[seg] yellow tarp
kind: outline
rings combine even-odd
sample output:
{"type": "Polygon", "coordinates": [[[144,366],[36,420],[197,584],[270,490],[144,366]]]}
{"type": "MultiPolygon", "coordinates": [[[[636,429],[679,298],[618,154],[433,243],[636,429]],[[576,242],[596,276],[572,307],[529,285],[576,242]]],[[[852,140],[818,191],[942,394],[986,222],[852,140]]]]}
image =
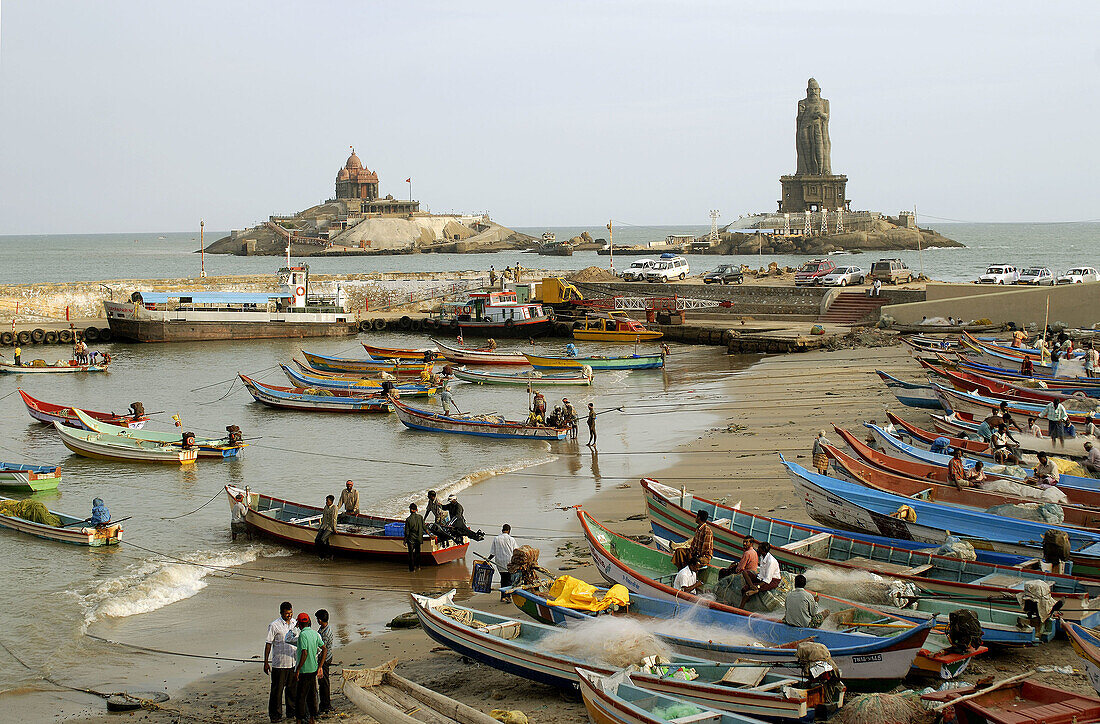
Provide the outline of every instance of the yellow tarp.
{"type": "Polygon", "coordinates": [[[1075,461],[1063,458],[1053,457],[1052,459],[1060,474],[1064,474],[1082,477],[1091,477],[1091,474],[1079,463],[1075,461]]]}
{"type": "Polygon", "coordinates": [[[602,598],[598,598],[595,586],[570,576],[566,575],[558,578],[553,583],[547,596],[549,605],[555,605],[573,609],[597,612],[602,611],[614,605],[625,606],[629,604],[629,592],[624,585],[618,584],[611,587],[602,598]]]}

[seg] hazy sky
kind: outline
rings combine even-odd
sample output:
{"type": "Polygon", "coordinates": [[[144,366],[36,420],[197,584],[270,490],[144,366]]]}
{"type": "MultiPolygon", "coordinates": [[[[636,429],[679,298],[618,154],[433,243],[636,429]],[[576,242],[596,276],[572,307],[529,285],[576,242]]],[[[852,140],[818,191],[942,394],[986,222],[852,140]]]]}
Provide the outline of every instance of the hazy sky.
{"type": "Polygon", "coordinates": [[[208,229],[238,228],[330,198],[350,144],[381,178],[382,192],[407,197],[410,175],[415,196],[434,211],[485,211],[510,226],[598,224],[609,218],[633,224],[708,223],[708,209],[721,208],[724,222],[746,212],[775,209],[780,175],[795,171],[794,115],[809,76],[815,76],[831,103],[832,170],[848,175],[853,208],[894,212],[917,205],[919,215],[964,220],[1082,220],[1100,217],[1096,179],[1100,161],[1100,3],[1094,2],[685,2],[310,2],[7,0],[0,23],[0,233],[190,230],[205,216],[208,229]]]}

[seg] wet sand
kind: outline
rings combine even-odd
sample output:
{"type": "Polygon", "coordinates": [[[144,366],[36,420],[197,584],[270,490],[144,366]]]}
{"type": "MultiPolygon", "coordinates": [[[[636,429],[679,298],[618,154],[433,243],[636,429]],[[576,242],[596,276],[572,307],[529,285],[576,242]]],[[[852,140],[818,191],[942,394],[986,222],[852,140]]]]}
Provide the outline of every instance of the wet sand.
{"type": "MultiPolygon", "coordinates": [[[[902,347],[812,353],[767,358],[745,371],[726,375],[713,391],[711,408],[686,414],[655,407],[652,412],[691,433],[691,438],[670,453],[615,455],[612,440],[603,455],[594,455],[581,443],[573,454],[521,472],[496,476],[464,492],[462,499],[471,522],[493,517],[471,511],[506,510],[518,540],[540,547],[544,566],[598,583],[600,575],[589,565],[574,511],[559,509],[580,503],[596,518],[627,534],[649,532],[637,479],[646,475],[703,496],[741,503],[745,510],[803,521],[809,520],[778,463],[777,453],[807,465],[813,434],[836,423],[854,429],[862,420],[883,419],[886,407],[899,407],[874,374],[875,369],[899,370],[902,377],[917,378],[916,366],[902,347]]],[[[371,666],[398,657],[402,675],[486,711],[495,708],[520,709],[541,724],[586,721],[582,704],[570,695],[479,665],[435,644],[419,630],[386,631],[384,623],[408,608],[406,590],[430,593],[459,588],[458,598],[484,610],[519,614],[495,595],[471,594],[466,567],[449,566],[409,576],[398,566],[335,563],[318,567],[310,558],[299,555],[284,559],[263,559],[240,570],[277,568],[303,582],[355,586],[347,591],[217,579],[200,595],[153,613],[195,623],[192,651],[247,651],[262,634],[263,623],[274,617],[273,603],[285,593],[302,610],[313,611],[323,599],[333,615],[338,642],[360,639],[337,648],[335,671],[344,666],[371,666]],[[326,602],[338,596],[345,604],[338,608],[326,602]]],[[[124,685],[149,689],[155,681],[173,693],[169,711],[137,714],[141,721],[266,721],[267,680],[257,664],[206,663],[185,677],[177,671],[181,659],[149,654],[132,654],[118,647],[119,656],[134,656],[134,675],[124,685]]],[[[1076,665],[1067,643],[1058,643],[974,661],[964,678],[971,681],[984,674],[1009,674],[1043,663],[1076,665]]],[[[1085,693],[1092,691],[1083,675],[1045,674],[1038,680],[1085,693]]],[[[342,721],[365,721],[343,696],[333,698],[342,721]]],[[[86,698],[88,722],[117,721],[117,716],[93,715],[103,705],[87,695],[63,695],[86,698]]],[[[928,420],[924,414],[907,408],[904,416],[919,423],[928,420]]],[[[489,537],[472,548],[483,554],[488,551],[489,537]]],[[[614,425],[601,421],[608,438],[614,425]]]]}

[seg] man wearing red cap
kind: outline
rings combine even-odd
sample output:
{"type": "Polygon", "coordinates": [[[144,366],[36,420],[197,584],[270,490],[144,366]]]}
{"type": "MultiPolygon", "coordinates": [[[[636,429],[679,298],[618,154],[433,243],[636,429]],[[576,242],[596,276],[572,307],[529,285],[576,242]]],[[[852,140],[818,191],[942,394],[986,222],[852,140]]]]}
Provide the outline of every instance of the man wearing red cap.
{"type": "Polygon", "coordinates": [[[304,724],[308,706],[308,723],[314,724],[318,714],[318,700],[317,679],[324,676],[323,671],[319,671],[319,662],[323,662],[328,652],[320,635],[311,628],[311,621],[308,613],[302,612],[296,618],[299,631],[297,642],[297,663],[294,674],[296,681],[297,694],[296,713],[299,724],[304,724]]]}

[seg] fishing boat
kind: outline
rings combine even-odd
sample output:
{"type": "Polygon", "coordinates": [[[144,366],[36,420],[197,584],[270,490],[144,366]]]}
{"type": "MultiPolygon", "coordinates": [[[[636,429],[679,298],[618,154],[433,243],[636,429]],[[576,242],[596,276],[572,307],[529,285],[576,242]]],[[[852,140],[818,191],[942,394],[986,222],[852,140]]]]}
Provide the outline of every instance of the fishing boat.
{"type": "Polygon", "coordinates": [[[1009,369],[1002,366],[986,365],[962,358],[955,362],[938,355],[936,361],[942,366],[955,368],[1010,382],[1022,384],[1042,382],[1048,390],[1055,390],[1069,394],[1081,393],[1085,395],[1100,396],[1100,380],[1086,377],[1070,378],[1058,378],[1035,370],[1031,375],[1022,375],[1017,368],[1009,369]]]}
{"type": "MultiPolygon", "coordinates": [[[[1046,403],[1035,403],[1012,399],[999,399],[969,392],[963,392],[932,382],[932,387],[939,397],[943,410],[961,412],[984,417],[998,410],[1002,401],[1006,402],[1010,413],[1025,419],[1029,417],[1039,417],[1046,406],[1046,403]]],[[[1070,423],[1084,427],[1095,417],[1093,412],[1084,413],[1068,411],[1070,423]]]]}
{"type": "MultiPolygon", "coordinates": [[[[817,527],[759,516],[662,485],[653,479],[641,480],[653,534],[676,541],[689,540],[695,532],[697,511],[708,511],[715,552],[732,558],[741,554],[746,535],[771,544],[774,557],[788,570],[834,570],[865,571],[911,583],[929,594],[928,601],[937,601],[950,611],[954,601],[1019,610],[1016,596],[1026,580],[1041,580],[1050,584],[1053,597],[1063,602],[1062,613],[1066,620],[1100,623],[1100,601],[1092,601],[1100,592],[1100,581],[1039,571],[1039,558],[1022,559],[1013,565],[982,560],[987,551],[975,550],[979,560],[972,561],[935,554],[926,544],[817,527]]],[[[1034,631],[1021,631],[1014,646],[1036,642],[1034,631]]]]}
{"type": "Polygon", "coordinates": [[[574,323],[572,333],[573,338],[577,340],[616,343],[633,343],[657,340],[664,336],[662,332],[647,329],[643,324],[631,319],[623,312],[588,312],[584,318],[574,323]]]}
{"type": "Polygon", "coordinates": [[[437,325],[450,327],[464,335],[488,337],[538,337],[548,335],[554,327],[553,311],[537,303],[520,303],[514,290],[486,291],[470,293],[465,300],[457,302],[444,302],[440,317],[436,321],[437,325]]]}
{"type": "Polygon", "coordinates": [[[343,669],[341,673],[343,678],[342,691],[358,709],[380,724],[410,724],[427,721],[437,724],[499,724],[492,717],[451,698],[421,686],[393,672],[398,661],[394,660],[382,666],[369,669],[343,669]]]}
{"type": "Polygon", "coordinates": [[[392,404],[399,420],[410,429],[435,432],[470,435],[494,438],[555,441],[564,439],[570,428],[566,427],[557,428],[544,425],[533,425],[518,421],[509,421],[498,415],[482,415],[476,416],[460,413],[453,415],[446,415],[408,406],[395,400],[392,404]]]}
{"type": "Polygon", "coordinates": [[[528,370],[516,372],[495,372],[469,369],[465,367],[460,367],[452,371],[456,379],[479,384],[493,384],[530,386],[537,387],[552,386],[591,385],[593,376],[591,368],[581,368],[580,370],[546,374],[536,370],[528,370]]]}
{"type": "MultiPolygon", "coordinates": [[[[965,338],[960,341],[965,349],[964,354],[973,361],[988,364],[1000,366],[1010,365],[1019,368],[1024,355],[1018,355],[973,343],[965,338]]],[[[1086,377],[1083,360],[1079,358],[1063,358],[1056,363],[1046,364],[1036,360],[1032,362],[1034,371],[1049,374],[1055,377],[1064,378],[1071,378],[1086,377]]]]}
{"type": "Polygon", "coordinates": [[[56,489],[61,479],[60,466],[46,465],[35,466],[15,463],[0,462],[0,489],[8,491],[37,492],[56,489]]]}
{"type": "Polygon", "coordinates": [[[135,291],[126,302],[105,301],[104,306],[109,326],[115,338],[146,342],[167,342],[236,339],[291,338],[346,336],[358,334],[358,324],[353,314],[346,310],[346,292],[338,281],[332,288],[318,288],[309,280],[309,265],[291,266],[288,245],[286,265],[277,272],[278,290],[273,292],[228,292],[188,289],[170,292],[135,291]]]}
{"type": "Polygon", "coordinates": [[[902,405],[916,408],[942,410],[941,402],[930,385],[903,381],[881,370],[876,370],[876,374],[883,380],[889,390],[902,405]]]}
{"type": "MultiPolygon", "coordinates": [[[[888,432],[914,448],[931,451],[938,439],[946,438],[951,449],[958,447],[971,460],[982,461],[984,465],[1000,465],[993,452],[990,445],[980,439],[967,439],[950,437],[920,429],[906,422],[897,416],[887,412],[888,423],[895,427],[888,432]]],[[[1037,464],[1037,459],[1032,452],[1019,449],[1016,456],[1019,465],[1030,467],[1037,464]]]]}
{"type": "Polygon", "coordinates": [[[395,374],[419,375],[426,369],[431,371],[431,361],[424,362],[423,358],[418,361],[398,361],[390,359],[361,359],[345,358],[323,355],[303,350],[301,351],[309,366],[316,370],[335,373],[370,373],[377,374],[384,372],[395,374]]]}
{"type": "MultiPolygon", "coordinates": [[[[6,528],[49,540],[78,545],[94,547],[117,545],[122,541],[123,528],[117,523],[110,523],[100,526],[80,526],[88,520],[49,510],[47,512],[59,520],[58,526],[38,522],[12,514],[0,514],[0,527],[6,528]]],[[[23,501],[0,497],[0,506],[7,504],[17,505],[23,501]]]]}
{"type": "MultiPolygon", "coordinates": [[[[245,519],[246,526],[255,533],[306,549],[313,549],[323,508],[289,501],[226,484],[225,489],[229,505],[233,506],[237,495],[244,495],[248,509],[245,519]]],[[[328,540],[332,550],[343,555],[391,559],[405,561],[409,558],[403,537],[403,521],[361,514],[341,514],[336,530],[328,540]]],[[[440,546],[435,538],[426,536],[423,541],[420,560],[422,564],[437,565],[464,558],[470,544],[440,546]]]]}
{"type": "Polygon", "coordinates": [[[1084,667],[1087,676],[1095,691],[1100,692],[1100,640],[1093,630],[1068,621],[1065,626],[1066,633],[1074,652],[1084,667]]]}
{"type": "MultiPolygon", "coordinates": [[[[694,640],[680,637],[666,638],[676,651],[681,646],[688,647],[691,655],[704,655],[719,662],[732,662],[746,658],[759,661],[790,662],[795,652],[793,648],[781,648],[782,644],[811,638],[826,646],[849,682],[859,680],[895,680],[905,676],[932,629],[932,620],[916,625],[904,624],[901,630],[889,628],[886,635],[795,627],[721,603],[707,601],[705,616],[721,612],[742,616],[744,628],[753,638],[773,644],[775,649],[694,640]]],[[[653,599],[694,604],[701,601],[701,597],[678,590],[670,585],[676,574],[670,556],[618,535],[601,526],[583,510],[577,510],[578,516],[596,566],[605,580],[625,586],[633,594],[639,594],[653,599]],[[647,572],[634,567],[643,561],[652,567],[647,572]]],[[[710,572],[712,580],[717,580],[717,568],[710,572]]],[[[884,629],[871,628],[880,634],[884,629]]]]}
{"type": "Polygon", "coordinates": [[[105,363],[99,364],[79,364],[73,360],[60,360],[49,365],[42,360],[36,360],[18,365],[6,360],[0,360],[0,373],[17,374],[51,374],[107,372],[109,364],[105,363]]]}
{"type": "Polygon", "coordinates": [[[433,361],[442,357],[437,350],[429,348],[393,348],[361,343],[367,354],[375,360],[398,360],[404,362],[422,362],[426,360],[433,361]]]}
{"type": "Polygon", "coordinates": [[[1000,324],[986,324],[982,325],[972,324],[921,324],[893,324],[890,329],[901,334],[952,334],[957,335],[967,332],[977,333],[998,331],[1004,326],[1000,324]]]}
{"type": "Polygon", "coordinates": [[[311,388],[274,386],[261,383],[243,374],[238,374],[248,391],[258,403],[282,409],[321,412],[374,413],[387,413],[392,409],[387,398],[379,394],[361,394],[347,390],[332,390],[311,388]]]}
{"type": "MultiPolygon", "coordinates": [[[[31,417],[36,420],[45,423],[61,422],[72,427],[82,427],[71,406],[64,406],[50,403],[34,398],[19,388],[19,393],[31,417]]],[[[98,412],[80,408],[86,414],[100,421],[136,429],[141,429],[150,418],[144,414],[120,415],[114,413],[98,412]]]]}
{"type": "Polygon", "coordinates": [[[1100,533],[961,509],[885,493],[815,473],[781,458],[797,494],[801,497],[811,517],[825,524],[939,545],[945,541],[948,531],[978,547],[1041,556],[1043,533],[1052,529],[1065,532],[1070,539],[1071,556],[1076,574],[1095,577],[1100,571],[1100,533]],[[906,510],[899,511],[904,506],[914,513],[906,518],[906,510]]]}
{"type": "Polygon", "coordinates": [[[1100,699],[1079,694],[1067,690],[1024,680],[1033,673],[1027,672],[986,687],[971,686],[922,694],[921,699],[938,707],[949,707],[954,711],[953,720],[961,724],[1086,724],[1100,721],[1100,699]]]}
{"type": "Polygon", "coordinates": [[[579,357],[542,356],[530,354],[525,354],[526,359],[535,369],[557,371],[589,367],[595,371],[624,370],[658,369],[664,366],[665,356],[662,352],[653,354],[633,354],[629,356],[587,356],[579,357]]]}
{"type": "Polygon", "coordinates": [[[406,382],[424,378],[425,373],[431,374],[431,365],[421,365],[414,370],[406,366],[399,368],[392,366],[388,369],[384,369],[357,371],[336,371],[318,368],[292,357],[292,363],[301,373],[315,377],[342,379],[369,380],[380,382],[387,375],[392,378],[403,378],[406,382]]]}
{"type": "MultiPolygon", "coordinates": [[[[284,364],[280,366],[284,373],[295,386],[306,388],[353,391],[360,393],[367,394],[380,391],[382,387],[382,380],[377,380],[342,377],[323,377],[299,372],[284,364]]],[[[393,386],[404,396],[427,396],[435,394],[438,388],[434,386],[412,383],[400,383],[393,386]]]]}
{"type": "MultiPolygon", "coordinates": [[[[1008,400],[1016,399],[1026,403],[1045,404],[1053,400],[1062,401],[1068,407],[1073,404],[1082,404],[1094,409],[1100,402],[1097,396],[1088,396],[1081,393],[1071,394],[1062,391],[1010,383],[963,370],[951,370],[926,360],[919,360],[920,364],[926,369],[950,383],[957,390],[965,392],[970,391],[985,396],[1008,400]]],[[[1093,394],[1100,395],[1100,388],[1093,394]]]]}
{"type": "Polygon", "coordinates": [[[902,336],[901,341],[912,348],[922,352],[951,352],[959,349],[960,345],[957,339],[928,337],[919,334],[902,336]]]}
{"type": "MultiPolygon", "coordinates": [[[[931,446],[937,438],[946,436],[951,448],[960,448],[973,457],[984,460],[993,460],[989,444],[980,439],[977,433],[980,423],[971,419],[967,420],[953,413],[949,415],[931,415],[936,431],[924,430],[888,412],[888,420],[894,425],[903,440],[907,435],[913,444],[923,448],[931,446]],[[941,427],[946,428],[953,426],[953,430],[946,432],[941,427]]],[[[1021,433],[1016,433],[1013,438],[1022,453],[1028,454],[1021,458],[1021,462],[1034,461],[1034,453],[1041,451],[1050,453],[1054,451],[1048,439],[1037,437],[1025,430],[1021,433]]],[[[1059,457],[1073,457],[1068,448],[1065,452],[1060,449],[1056,451],[1059,457]]]]}
{"type": "MultiPolygon", "coordinates": [[[[481,663],[517,676],[562,689],[577,689],[575,667],[584,666],[599,672],[612,673],[614,669],[592,657],[554,650],[552,639],[563,631],[558,627],[511,618],[461,606],[453,601],[454,590],[436,598],[412,594],[413,607],[426,634],[438,643],[481,663]]],[[[674,654],[670,657],[669,672],[687,666],[695,670],[697,678],[690,680],[638,670],[628,674],[632,681],[655,692],[663,692],[725,710],[742,711],[774,721],[792,722],[811,718],[817,702],[827,703],[821,688],[806,684],[799,686],[802,678],[797,668],[779,673],[767,665],[741,666],[729,663],[723,664],[693,656],[674,654]],[[792,678],[792,690],[785,691],[774,683],[792,678]]]]}
{"type": "Polygon", "coordinates": [[[216,439],[206,438],[195,438],[188,448],[184,448],[182,436],[176,433],[136,430],[97,421],[79,409],[74,410],[84,429],[103,434],[175,447],[181,449],[197,449],[198,457],[211,458],[231,458],[239,456],[247,444],[238,439],[231,439],[231,435],[239,436],[239,429],[229,434],[225,437],[216,439]]]}
{"type": "Polygon", "coordinates": [[[68,427],[58,422],[53,422],[54,426],[66,447],[79,455],[96,459],[131,462],[165,463],[172,464],[190,464],[195,462],[198,454],[198,449],[184,450],[175,446],[143,441],[68,427]]]}
{"type": "Polygon", "coordinates": [[[577,668],[577,675],[582,700],[593,724],[693,724],[705,722],[709,724],[758,724],[759,720],[740,712],[723,711],[707,706],[688,703],[676,696],[666,695],[633,685],[631,678],[618,675],[603,675],[585,668],[577,668]]]}
{"type": "MultiPolygon", "coordinates": [[[[965,487],[960,489],[954,485],[905,477],[872,468],[848,456],[831,445],[826,445],[826,454],[832,462],[831,468],[835,477],[887,493],[983,512],[994,506],[1010,504],[1043,503],[1057,506],[1063,513],[1063,526],[1100,530],[1100,509],[1068,504],[1062,504],[1042,497],[1039,488],[1024,489],[1029,486],[1014,486],[1027,496],[974,487],[965,487]]],[[[1082,499],[1093,500],[1100,498],[1100,494],[1090,491],[1077,491],[1082,499]]]]}
{"type": "Polygon", "coordinates": [[[433,339],[442,356],[450,362],[466,365],[521,365],[525,366],[529,364],[525,355],[520,352],[511,352],[498,350],[494,347],[486,348],[455,347],[433,339]]]}

